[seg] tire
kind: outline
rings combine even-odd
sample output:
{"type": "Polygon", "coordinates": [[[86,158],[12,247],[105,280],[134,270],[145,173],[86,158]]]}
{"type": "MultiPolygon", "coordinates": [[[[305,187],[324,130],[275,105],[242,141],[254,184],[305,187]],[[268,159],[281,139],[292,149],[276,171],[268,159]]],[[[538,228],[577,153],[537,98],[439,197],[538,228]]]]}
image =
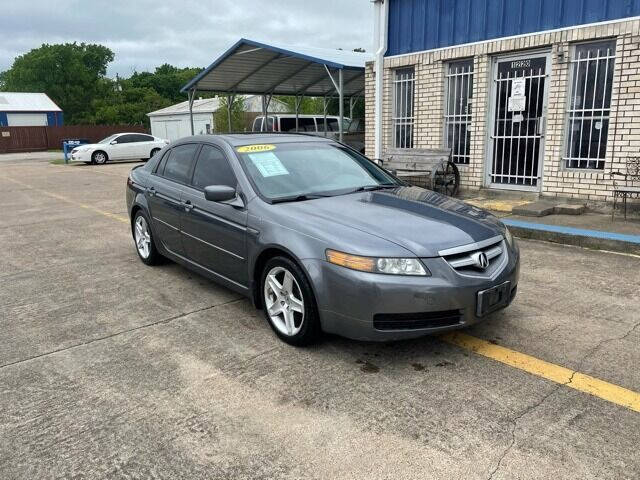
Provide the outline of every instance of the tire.
{"type": "Polygon", "coordinates": [[[108,161],[108,157],[106,153],[102,151],[95,151],[92,155],[91,160],[92,158],[92,164],[104,164],[108,161]]]}
{"type": "Polygon", "coordinates": [[[262,273],[260,286],[262,298],[263,312],[269,324],[279,338],[290,345],[299,346],[309,345],[318,341],[321,334],[319,318],[317,307],[311,286],[305,274],[297,264],[287,257],[277,256],[267,262],[262,273]],[[291,285],[288,292],[287,285],[291,285]]]}
{"type": "Polygon", "coordinates": [[[155,242],[152,234],[149,220],[147,216],[142,210],[138,210],[135,214],[132,221],[132,233],[135,247],[139,257],[143,263],[150,266],[159,264],[162,258],[155,245],[155,242]]]}

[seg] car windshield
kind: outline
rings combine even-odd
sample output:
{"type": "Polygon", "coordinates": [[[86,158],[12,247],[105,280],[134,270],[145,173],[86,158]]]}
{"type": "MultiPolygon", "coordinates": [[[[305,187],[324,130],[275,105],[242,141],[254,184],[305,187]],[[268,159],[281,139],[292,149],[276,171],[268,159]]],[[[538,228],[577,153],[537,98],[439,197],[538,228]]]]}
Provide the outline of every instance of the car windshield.
{"type": "Polygon", "coordinates": [[[236,149],[246,171],[261,194],[271,200],[294,198],[304,199],[315,196],[338,195],[360,190],[373,189],[400,185],[392,176],[361,155],[341,145],[312,142],[291,143],[251,145],[240,147],[236,149]]]}
{"type": "Polygon", "coordinates": [[[99,141],[98,143],[105,144],[103,143],[108,143],[114,139],[119,135],[115,134],[114,134],[99,141]]]}

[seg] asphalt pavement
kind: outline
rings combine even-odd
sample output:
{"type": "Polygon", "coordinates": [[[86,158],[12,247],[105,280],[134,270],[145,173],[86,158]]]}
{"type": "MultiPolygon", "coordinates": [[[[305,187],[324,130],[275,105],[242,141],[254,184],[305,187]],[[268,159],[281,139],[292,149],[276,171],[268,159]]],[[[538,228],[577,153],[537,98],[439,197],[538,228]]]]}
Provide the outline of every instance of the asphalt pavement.
{"type": "Polygon", "coordinates": [[[0,479],[86,478],[339,479],[640,479],[640,411],[634,407],[640,391],[640,257],[521,239],[522,265],[518,296],[512,306],[464,332],[469,344],[445,336],[382,344],[357,342],[331,336],[312,348],[296,349],[279,341],[249,301],[177,265],[145,267],[136,256],[124,203],[125,178],[135,163],[84,166],[15,159],[0,165],[0,479]],[[573,382],[584,377],[593,389],[577,389],[573,382]]]}

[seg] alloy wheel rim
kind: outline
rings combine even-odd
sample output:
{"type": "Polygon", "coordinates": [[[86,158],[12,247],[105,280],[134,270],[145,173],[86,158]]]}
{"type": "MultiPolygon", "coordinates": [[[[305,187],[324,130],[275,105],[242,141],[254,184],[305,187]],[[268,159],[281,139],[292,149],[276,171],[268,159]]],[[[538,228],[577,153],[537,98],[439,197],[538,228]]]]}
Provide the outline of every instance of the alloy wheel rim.
{"type": "Polygon", "coordinates": [[[150,254],[150,250],[151,238],[147,222],[143,216],[139,216],[136,220],[134,229],[135,233],[135,237],[136,245],[138,252],[142,258],[147,259],[150,254]]]}
{"type": "Polygon", "coordinates": [[[265,280],[264,291],[264,301],[267,313],[272,323],[281,334],[289,336],[294,336],[301,330],[304,319],[304,299],[300,288],[297,281],[290,271],[283,267],[274,267],[268,273],[265,280]]]}
{"type": "Polygon", "coordinates": [[[105,155],[101,153],[97,153],[95,156],[95,159],[96,163],[104,163],[105,159],[106,159],[105,155]]]}

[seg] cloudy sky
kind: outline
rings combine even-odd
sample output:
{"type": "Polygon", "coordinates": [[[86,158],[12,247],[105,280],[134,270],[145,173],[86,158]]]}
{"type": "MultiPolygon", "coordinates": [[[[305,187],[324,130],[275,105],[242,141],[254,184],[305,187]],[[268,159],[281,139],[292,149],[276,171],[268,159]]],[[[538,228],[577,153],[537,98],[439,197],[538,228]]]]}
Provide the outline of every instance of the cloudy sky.
{"type": "Polygon", "coordinates": [[[371,51],[373,22],[373,7],[369,0],[179,0],[15,0],[3,2],[0,18],[0,30],[2,37],[0,44],[0,72],[10,67],[15,57],[45,43],[79,42],[98,43],[108,46],[115,52],[115,60],[109,67],[108,76],[128,76],[134,71],[149,70],[164,63],[180,66],[207,66],[216,57],[241,37],[280,44],[349,49],[361,47],[371,51]]]}

